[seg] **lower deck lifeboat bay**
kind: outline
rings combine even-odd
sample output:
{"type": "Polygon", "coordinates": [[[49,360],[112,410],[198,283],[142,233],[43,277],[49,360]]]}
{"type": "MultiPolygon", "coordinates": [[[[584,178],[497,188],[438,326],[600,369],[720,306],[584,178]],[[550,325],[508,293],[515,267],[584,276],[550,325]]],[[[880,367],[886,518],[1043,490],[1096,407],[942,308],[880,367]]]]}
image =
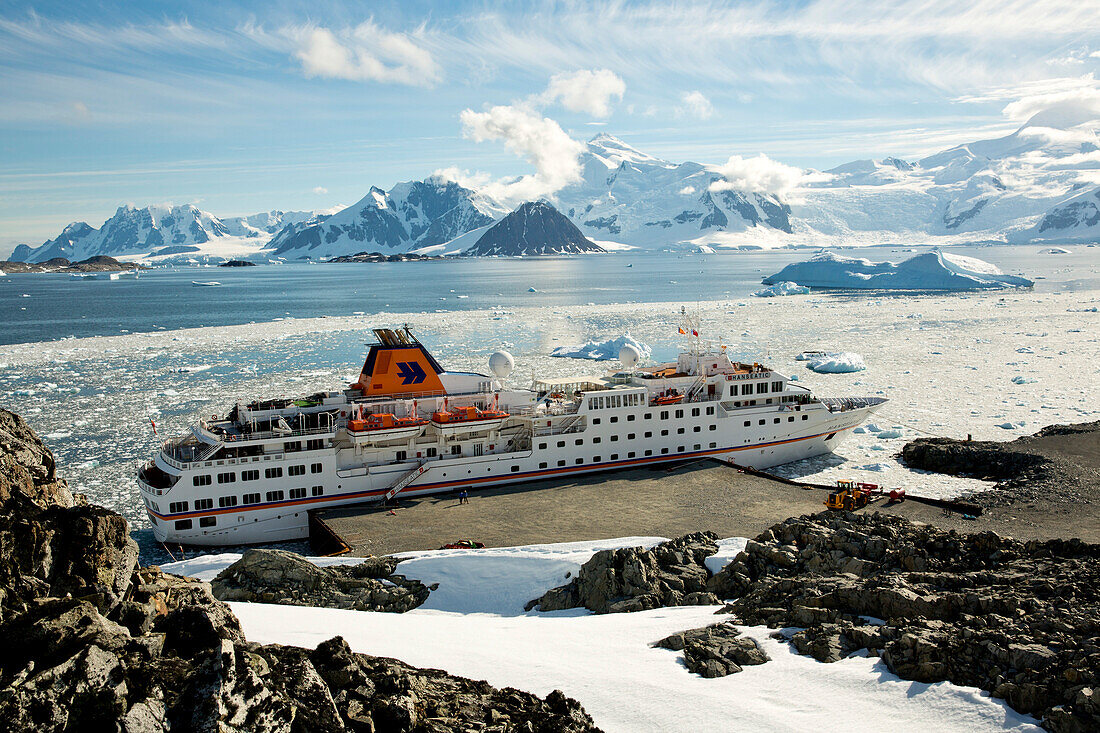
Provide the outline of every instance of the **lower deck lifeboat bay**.
{"type": "Polygon", "coordinates": [[[408,329],[377,329],[359,378],[347,388],[294,399],[239,401],[222,417],[197,421],[187,433],[164,442],[157,454],[138,469],[138,483],[158,540],[186,545],[226,545],[270,542],[307,537],[308,511],[405,495],[419,495],[709,456],[761,468],[829,452],[886,399],[879,397],[820,398],[763,364],[731,361],[723,345],[706,345],[698,336],[698,326],[684,313],[679,333],[689,334],[687,347],[673,363],[640,366],[637,352],[628,346],[619,354],[621,367],[599,376],[536,380],[526,389],[507,385],[515,362],[501,350],[489,357],[489,374],[446,371],[408,329]]]}

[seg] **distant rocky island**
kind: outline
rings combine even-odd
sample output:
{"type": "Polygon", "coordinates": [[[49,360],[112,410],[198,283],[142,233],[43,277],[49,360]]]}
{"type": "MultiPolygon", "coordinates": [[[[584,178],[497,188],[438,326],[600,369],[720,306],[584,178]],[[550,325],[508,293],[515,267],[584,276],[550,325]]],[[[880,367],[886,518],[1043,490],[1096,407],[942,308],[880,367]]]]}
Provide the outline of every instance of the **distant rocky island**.
{"type": "Polygon", "coordinates": [[[346,255],[333,258],[325,261],[329,263],[364,263],[397,262],[432,260],[445,259],[441,256],[429,255],[423,255],[414,253],[404,254],[393,254],[387,255],[380,252],[361,252],[351,255],[346,255]]]}
{"type": "Polygon", "coordinates": [[[0,262],[0,270],[6,274],[49,273],[75,273],[118,272],[142,270],[147,268],[135,263],[124,263],[108,256],[98,255],[74,263],[63,257],[58,257],[39,263],[33,263],[14,261],[0,262]]]}
{"type": "Polygon", "coordinates": [[[218,265],[220,267],[249,267],[256,266],[256,263],[246,260],[232,259],[218,265]]]}

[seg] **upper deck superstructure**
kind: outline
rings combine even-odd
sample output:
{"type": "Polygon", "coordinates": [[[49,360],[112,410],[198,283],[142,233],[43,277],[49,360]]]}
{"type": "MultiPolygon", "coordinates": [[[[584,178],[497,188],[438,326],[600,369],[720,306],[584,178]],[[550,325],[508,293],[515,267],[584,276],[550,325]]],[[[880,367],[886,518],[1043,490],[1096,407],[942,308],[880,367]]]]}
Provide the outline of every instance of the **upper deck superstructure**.
{"type": "Polygon", "coordinates": [[[300,400],[239,401],[224,417],[198,421],[187,434],[164,442],[156,456],[138,470],[138,482],[158,541],[186,544],[219,545],[273,542],[307,536],[309,510],[404,495],[417,495],[709,456],[724,458],[759,469],[827,452],[886,400],[879,398],[821,399],[764,364],[733,362],[723,346],[704,347],[693,324],[686,320],[689,345],[676,362],[636,368],[631,354],[623,353],[623,370],[592,377],[535,381],[529,389],[508,389],[502,384],[512,360],[494,355],[495,375],[446,371],[407,330],[378,329],[359,379],[347,389],[315,394],[300,400]]]}

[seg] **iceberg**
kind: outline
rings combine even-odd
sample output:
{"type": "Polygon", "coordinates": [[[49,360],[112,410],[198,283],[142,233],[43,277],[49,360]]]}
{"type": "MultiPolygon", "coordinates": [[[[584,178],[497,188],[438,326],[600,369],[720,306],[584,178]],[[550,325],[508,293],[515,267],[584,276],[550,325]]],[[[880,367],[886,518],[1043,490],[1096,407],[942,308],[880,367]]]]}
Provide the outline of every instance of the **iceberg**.
{"type": "Polygon", "coordinates": [[[848,257],[829,252],[819,253],[807,261],[788,265],[779,272],[764,279],[762,284],[769,285],[790,282],[809,287],[868,290],[945,290],[954,291],[1007,288],[1028,288],[1034,285],[1032,280],[1004,274],[995,266],[980,259],[942,252],[937,250],[915,256],[900,263],[871,261],[867,259],[848,257]]]}
{"type": "Polygon", "coordinates": [[[600,342],[587,342],[580,346],[566,346],[555,348],[549,356],[563,358],[576,358],[603,361],[617,359],[620,351],[626,345],[634,347],[642,359],[648,359],[652,352],[650,347],[636,340],[627,333],[619,337],[600,342]]]}
{"type": "Polygon", "coordinates": [[[754,292],[751,294],[756,297],[777,297],[801,294],[810,294],[810,289],[794,282],[784,281],[754,292]]]}
{"type": "MultiPolygon", "coordinates": [[[[861,355],[853,352],[839,352],[825,355],[808,361],[807,366],[812,370],[819,373],[847,373],[865,370],[866,366],[861,355]]],[[[868,426],[869,430],[874,428],[868,426]]]]}

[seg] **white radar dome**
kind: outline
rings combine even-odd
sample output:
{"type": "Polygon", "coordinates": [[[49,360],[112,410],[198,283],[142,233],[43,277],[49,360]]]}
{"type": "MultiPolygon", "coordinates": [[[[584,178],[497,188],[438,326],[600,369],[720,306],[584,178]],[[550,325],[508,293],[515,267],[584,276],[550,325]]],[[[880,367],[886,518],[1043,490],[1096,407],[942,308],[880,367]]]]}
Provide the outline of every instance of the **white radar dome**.
{"type": "Polygon", "coordinates": [[[629,370],[634,368],[640,360],[641,356],[638,349],[628,344],[619,349],[618,358],[624,368],[629,370]]]}
{"type": "Polygon", "coordinates": [[[492,354],[489,360],[489,366],[494,375],[501,379],[507,378],[512,372],[514,368],[514,360],[510,353],[502,350],[498,350],[492,354]]]}

